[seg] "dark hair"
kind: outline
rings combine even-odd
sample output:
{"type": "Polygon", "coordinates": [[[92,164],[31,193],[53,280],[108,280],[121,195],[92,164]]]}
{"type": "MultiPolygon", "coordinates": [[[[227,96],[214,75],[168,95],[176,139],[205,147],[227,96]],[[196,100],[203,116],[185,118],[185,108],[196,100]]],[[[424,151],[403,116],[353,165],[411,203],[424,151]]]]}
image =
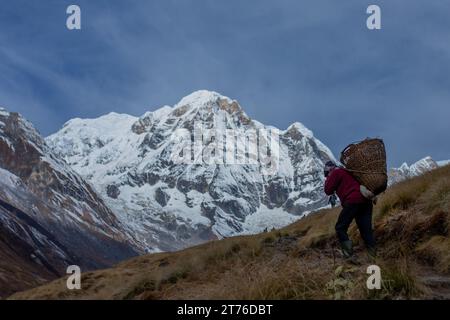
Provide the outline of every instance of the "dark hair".
{"type": "Polygon", "coordinates": [[[331,161],[327,161],[325,164],[326,167],[336,167],[336,165],[333,161],[329,160],[331,161]]]}
{"type": "Polygon", "coordinates": [[[332,169],[336,168],[336,164],[332,161],[330,160],[325,163],[324,172],[324,176],[327,177],[328,177],[329,174],[332,169]]]}

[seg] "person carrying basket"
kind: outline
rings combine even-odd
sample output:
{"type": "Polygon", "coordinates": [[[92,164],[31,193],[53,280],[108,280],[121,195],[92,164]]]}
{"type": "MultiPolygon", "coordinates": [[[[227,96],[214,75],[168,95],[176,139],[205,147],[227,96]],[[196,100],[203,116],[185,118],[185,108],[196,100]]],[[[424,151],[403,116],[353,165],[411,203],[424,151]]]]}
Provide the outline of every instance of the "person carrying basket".
{"type": "Polygon", "coordinates": [[[343,256],[350,259],[353,255],[353,245],[347,234],[348,229],[352,221],[355,220],[370,257],[375,259],[376,253],[376,245],[373,233],[372,224],[372,209],[378,195],[386,190],[387,186],[387,166],[385,146],[383,140],[376,138],[374,139],[368,138],[362,141],[348,145],[341,153],[340,161],[346,168],[337,167],[334,162],[329,161],[325,164],[324,173],[326,177],[324,190],[327,195],[337,194],[343,207],[336,224],[335,228],[342,250],[343,256]]]}
{"type": "Polygon", "coordinates": [[[324,189],[325,193],[330,196],[336,193],[343,208],[339,215],[335,228],[338,239],[340,243],[343,255],[346,259],[350,259],[354,256],[353,248],[353,244],[348,235],[348,229],[353,220],[355,220],[361,236],[371,257],[375,257],[376,252],[375,245],[375,241],[372,228],[372,201],[364,197],[361,192],[359,183],[350,172],[343,168],[338,167],[334,162],[328,161],[325,166],[324,173],[326,177],[324,189]]]}

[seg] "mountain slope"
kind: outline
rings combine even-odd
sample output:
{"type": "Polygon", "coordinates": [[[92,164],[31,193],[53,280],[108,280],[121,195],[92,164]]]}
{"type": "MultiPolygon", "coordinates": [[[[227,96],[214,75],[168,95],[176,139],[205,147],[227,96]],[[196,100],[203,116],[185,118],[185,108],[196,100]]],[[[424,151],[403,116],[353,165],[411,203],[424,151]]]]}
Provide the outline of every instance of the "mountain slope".
{"type": "Polygon", "coordinates": [[[324,299],[409,299],[413,298],[450,299],[450,243],[449,234],[450,212],[450,165],[397,184],[389,188],[379,201],[374,212],[374,227],[379,249],[379,255],[375,263],[381,268],[382,289],[369,291],[366,287],[367,266],[374,263],[366,258],[354,224],[350,230],[351,237],[356,241],[356,251],[362,264],[358,266],[343,263],[336,248],[334,225],[339,209],[320,210],[281,230],[250,236],[240,236],[212,242],[174,253],[160,253],[143,256],[121,263],[114,268],[82,274],[82,290],[69,292],[65,287],[65,278],[29,291],[13,295],[11,299],[324,299]]]}
{"type": "Polygon", "coordinates": [[[34,219],[18,209],[1,200],[0,202],[0,298],[6,297],[12,293],[34,287],[59,277],[63,275],[64,267],[75,263],[77,259],[34,219]]]}
{"type": "MultiPolygon", "coordinates": [[[[306,212],[326,205],[326,199],[322,193],[323,175],[322,170],[324,162],[333,158],[331,151],[300,123],[293,124],[286,131],[279,131],[249,118],[237,102],[214,92],[198,91],[184,98],[173,107],[166,106],[153,112],[149,112],[138,118],[127,115],[111,113],[96,119],[72,119],[60,131],[45,139],[55,154],[64,159],[78,173],[91,183],[117,215],[121,223],[137,238],[141,248],[150,252],[179,249],[206,241],[238,234],[259,232],[266,228],[279,227],[293,222],[306,212]],[[264,174],[262,161],[259,157],[255,163],[233,164],[191,159],[191,154],[182,161],[173,158],[196,132],[198,124],[203,129],[202,133],[217,130],[222,134],[228,130],[234,132],[233,148],[226,146],[223,151],[256,156],[246,145],[248,132],[279,132],[279,150],[270,155],[270,160],[279,157],[278,166],[273,174],[264,174]],[[187,140],[181,133],[188,131],[187,140]]],[[[212,139],[204,138],[199,154],[206,156],[219,136],[212,139]]],[[[258,135],[259,142],[269,140],[258,135]]]]}
{"type": "MultiPolygon", "coordinates": [[[[0,251],[0,260],[5,261],[0,270],[0,279],[13,279],[16,272],[11,270],[12,265],[8,262],[18,259],[23,261],[14,265],[19,268],[24,267],[23,273],[33,270],[44,270],[43,272],[31,272],[30,276],[47,278],[63,275],[68,264],[78,264],[85,270],[109,266],[114,263],[137,254],[130,243],[130,236],[122,232],[120,224],[114,215],[88,183],[54,155],[34,127],[18,114],[1,109],[0,114],[0,210],[1,236],[4,241],[3,245],[10,249],[0,251]]],[[[22,288],[11,285],[2,286],[2,291],[22,288]]]]}

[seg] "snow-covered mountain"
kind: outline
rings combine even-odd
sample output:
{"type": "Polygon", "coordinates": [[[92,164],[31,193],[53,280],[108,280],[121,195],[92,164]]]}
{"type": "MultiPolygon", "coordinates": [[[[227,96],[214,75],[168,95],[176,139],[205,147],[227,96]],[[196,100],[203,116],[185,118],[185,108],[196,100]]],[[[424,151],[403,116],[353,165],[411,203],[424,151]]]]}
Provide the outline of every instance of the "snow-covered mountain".
{"type": "MultiPolygon", "coordinates": [[[[48,147],[44,140],[29,122],[16,113],[0,109],[0,244],[13,251],[9,252],[5,249],[0,251],[0,260],[4,263],[21,260],[22,264],[16,263],[15,267],[20,265],[24,268],[20,272],[23,278],[63,274],[67,265],[76,263],[84,270],[108,266],[114,263],[137,254],[131,243],[133,239],[123,232],[119,221],[90,185],[62,160],[58,159],[48,147]]],[[[0,264],[0,278],[7,279],[11,274],[11,266],[0,264]]]]}
{"type": "Polygon", "coordinates": [[[437,166],[443,166],[450,165],[450,160],[439,160],[441,161],[437,161],[435,162],[439,165],[437,166]]]}
{"type": "Polygon", "coordinates": [[[391,185],[402,181],[412,177],[418,176],[424,173],[446,164],[446,161],[440,161],[439,163],[435,161],[429,156],[428,156],[410,165],[405,162],[398,168],[390,168],[388,175],[388,184],[391,185]]]}
{"type": "MultiPolygon", "coordinates": [[[[212,239],[244,233],[254,233],[267,228],[283,226],[297,219],[307,211],[326,205],[326,199],[323,193],[323,164],[334,157],[330,150],[300,123],[295,123],[282,132],[249,118],[237,102],[214,92],[198,91],[184,98],[173,107],[166,106],[137,118],[130,115],[111,113],[95,119],[74,119],[67,122],[60,131],[48,137],[46,141],[55,155],[66,161],[75,171],[92,184],[115,214],[128,233],[133,234],[143,249],[150,251],[173,250],[212,239]],[[248,148],[247,132],[273,132],[278,146],[267,153],[270,165],[276,163],[274,172],[265,172],[263,160],[248,148]],[[240,163],[209,161],[195,156],[195,149],[204,155],[223,151],[234,156],[240,153],[257,162],[240,163]],[[218,133],[214,138],[204,138],[199,150],[189,146],[199,124],[204,132],[209,129],[218,133]],[[223,148],[211,148],[227,130],[238,134],[232,145],[225,144],[223,148]],[[193,150],[194,154],[184,155],[184,161],[176,160],[181,150],[193,150]],[[188,142],[188,149],[179,148],[188,142]],[[182,135],[188,131],[188,138],[182,135]]],[[[260,134],[256,139],[269,145],[269,139],[260,134]]]]}

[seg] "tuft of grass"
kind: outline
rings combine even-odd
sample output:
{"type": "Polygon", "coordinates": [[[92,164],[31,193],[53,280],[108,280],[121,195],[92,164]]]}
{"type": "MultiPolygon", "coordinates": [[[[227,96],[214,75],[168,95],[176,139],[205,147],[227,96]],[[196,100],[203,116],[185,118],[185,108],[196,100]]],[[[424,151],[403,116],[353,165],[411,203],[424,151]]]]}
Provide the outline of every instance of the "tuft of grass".
{"type": "Polygon", "coordinates": [[[189,273],[187,270],[182,270],[184,271],[177,271],[172,274],[167,278],[167,282],[173,284],[178,283],[176,282],[180,279],[186,279],[189,273]]]}
{"type": "Polygon", "coordinates": [[[391,213],[395,213],[395,211],[407,210],[419,202],[432,206],[424,209],[426,210],[435,209],[437,205],[444,205],[448,210],[450,201],[450,182],[448,178],[450,175],[450,165],[426,173],[421,176],[415,177],[401,182],[391,187],[380,197],[374,213],[376,218],[380,219],[391,213]]]}
{"type": "Polygon", "coordinates": [[[155,280],[146,280],[134,287],[122,298],[125,300],[130,300],[135,298],[145,292],[150,291],[154,291],[156,288],[156,284],[155,280]]]}
{"type": "Polygon", "coordinates": [[[438,271],[444,273],[450,273],[450,239],[447,237],[437,235],[439,236],[434,236],[427,241],[423,243],[416,249],[416,253],[420,259],[424,260],[428,264],[435,268],[438,271]]]}
{"type": "Polygon", "coordinates": [[[326,283],[326,288],[329,294],[329,298],[334,300],[349,299],[354,295],[353,290],[355,287],[355,278],[353,273],[357,270],[354,268],[347,268],[343,265],[339,265],[334,272],[335,277],[326,283]]]}
{"type": "Polygon", "coordinates": [[[274,242],[275,240],[276,239],[272,236],[268,236],[266,237],[262,240],[263,245],[264,244],[270,244],[274,242]]]}
{"type": "Polygon", "coordinates": [[[334,228],[338,214],[339,214],[340,210],[338,207],[333,209],[324,209],[310,214],[291,225],[284,228],[282,230],[299,238],[299,246],[305,248],[321,246],[328,240],[335,237],[334,233],[335,233],[334,228]]]}
{"type": "Polygon", "coordinates": [[[419,297],[422,293],[418,282],[416,276],[413,263],[407,259],[403,259],[394,264],[385,265],[382,269],[382,291],[379,293],[385,298],[391,298],[389,299],[400,298],[409,299],[415,297],[419,297]]]}
{"type": "Polygon", "coordinates": [[[298,299],[313,299],[321,296],[324,285],[324,278],[315,273],[307,269],[298,261],[292,259],[284,261],[272,261],[268,263],[248,265],[242,265],[234,269],[227,274],[227,283],[220,287],[217,287],[213,295],[222,299],[266,300],[267,299],[275,300],[298,299]]]}

